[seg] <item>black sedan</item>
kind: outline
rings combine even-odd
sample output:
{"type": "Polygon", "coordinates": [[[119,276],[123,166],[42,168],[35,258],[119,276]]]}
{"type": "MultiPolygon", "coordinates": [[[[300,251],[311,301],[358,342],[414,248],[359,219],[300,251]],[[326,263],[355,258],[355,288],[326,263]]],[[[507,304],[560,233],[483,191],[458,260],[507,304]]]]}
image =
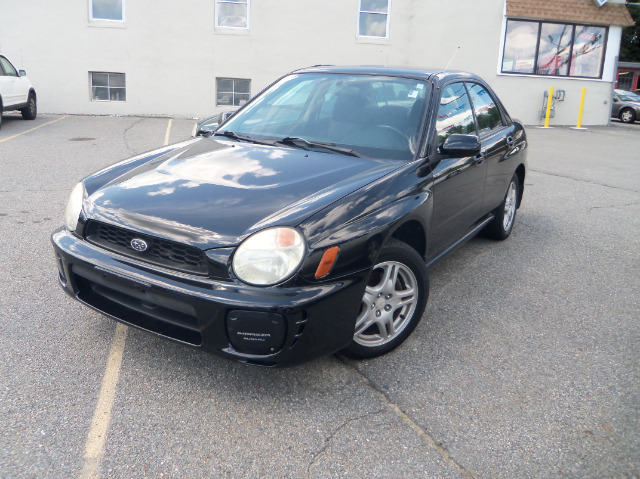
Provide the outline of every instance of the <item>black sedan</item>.
{"type": "Polygon", "coordinates": [[[394,349],[410,335],[423,315],[428,295],[427,267],[480,231],[501,241],[510,235],[522,197],[525,178],[527,145],[524,127],[510,117],[488,84],[473,74],[402,69],[317,67],[296,71],[278,80],[222,124],[214,133],[143,154],[101,170],[78,183],[69,199],[64,226],[52,235],[61,285],[70,296],[115,320],[180,342],[247,363],[267,366],[295,364],[337,351],[356,358],[374,357],[394,349]]]}

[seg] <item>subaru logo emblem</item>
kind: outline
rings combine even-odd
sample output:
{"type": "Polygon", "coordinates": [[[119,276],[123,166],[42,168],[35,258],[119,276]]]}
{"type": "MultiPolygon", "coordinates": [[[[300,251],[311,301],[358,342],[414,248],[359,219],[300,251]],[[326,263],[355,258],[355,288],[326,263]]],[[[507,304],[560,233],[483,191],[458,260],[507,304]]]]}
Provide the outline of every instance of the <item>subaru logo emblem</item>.
{"type": "Polygon", "coordinates": [[[132,248],[136,251],[141,252],[146,251],[148,247],[147,243],[142,239],[138,238],[135,238],[131,240],[130,244],[132,248]]]}

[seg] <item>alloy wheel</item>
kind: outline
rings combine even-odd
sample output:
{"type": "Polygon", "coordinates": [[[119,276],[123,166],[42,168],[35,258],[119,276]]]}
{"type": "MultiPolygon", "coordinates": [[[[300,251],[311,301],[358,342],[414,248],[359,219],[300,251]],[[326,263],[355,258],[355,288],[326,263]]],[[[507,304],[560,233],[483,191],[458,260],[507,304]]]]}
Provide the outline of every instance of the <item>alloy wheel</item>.
{"type": "Polygon", "coordinates": [[[517,189],[516,185],[514,181],[512,181],[509,186],[507,194],[505,198],[504,206],[503,223],[503,227],[504,231],[509,231],[511,227],[516,213],[517,203],[517,189]]]}
{"type": "Polygon", "coordinates": [[[386,261],[375,266],[362,301],[361,310],[356,322],[354,341],[359,344],[366,347],[376,347],[388,343],[401,334],[410,321],[416,309],[418,302],[418,290],[416,277],[406,265],[393,261],[386,261]]]}

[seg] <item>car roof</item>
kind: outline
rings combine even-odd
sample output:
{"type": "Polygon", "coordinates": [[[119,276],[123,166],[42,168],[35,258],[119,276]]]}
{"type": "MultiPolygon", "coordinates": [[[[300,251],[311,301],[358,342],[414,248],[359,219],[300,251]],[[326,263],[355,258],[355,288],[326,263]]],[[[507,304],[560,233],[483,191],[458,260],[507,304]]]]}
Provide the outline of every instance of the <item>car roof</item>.
{"type": "Polygon", "coordinates": [[[420,80],[444,82],[451,78],[458,78],[481,80],[479,77],[471,73],[459,71],[445,71],[441,69],[393,67],[377,66],[339,66],[317,65],[315,66],[296,70],[292,73],[323,73],[346,74],[369,75],[391,76],[420,79],[420,80]]]}
{"type": "Polygon", "coordinates": [[[615,89],[614,92],[616,94],[621,95],[628,94],[632,94],[637,95],[638,93],[634,91],[628,90],[615,89]]]}

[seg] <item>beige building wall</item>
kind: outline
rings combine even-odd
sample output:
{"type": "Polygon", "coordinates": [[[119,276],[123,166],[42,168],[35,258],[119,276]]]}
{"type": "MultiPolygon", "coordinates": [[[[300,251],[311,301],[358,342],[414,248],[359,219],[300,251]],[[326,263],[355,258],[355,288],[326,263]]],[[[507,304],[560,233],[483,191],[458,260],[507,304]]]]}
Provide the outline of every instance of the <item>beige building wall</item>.
{"type": "Polygon", "coordinates": [[[366,40],[357,37],[358,0],[251,0],[249,31],[215,29],[214,0],[126,0],[124,24],[89,22],[88,1],[65,2],[0,0],[0,50],[19,68],[26,69],[38,92],[40,111],[54,113],[183,116],[190,117],[208,116],[228,108],[216,107],[215,77],[250,78],[252,96],[287,71],[316,64],[410,66],[444,68],[452,58],[450,69],[471,71],[480,75],[494,88],[512,115],[528,124],[539,124],[543,94],[551,85],[566,92],[565,101],[557,104],[553,124],[576,124],[581,88],[588,88],[583,121],[584,125],[608,123],[610,108],[610,95],[614,78],[614,63],[620,43],[620,27],[610,27],[604,76],[602,80],[585,80],[499,74],[505,23],[505,0],[460,0],[443,2],[439,0],[391,0],[390,38],[382,40],[366,40]],[[126,73],[127,102],[95,102],[90,99],[89,70],[126,73]]]}

